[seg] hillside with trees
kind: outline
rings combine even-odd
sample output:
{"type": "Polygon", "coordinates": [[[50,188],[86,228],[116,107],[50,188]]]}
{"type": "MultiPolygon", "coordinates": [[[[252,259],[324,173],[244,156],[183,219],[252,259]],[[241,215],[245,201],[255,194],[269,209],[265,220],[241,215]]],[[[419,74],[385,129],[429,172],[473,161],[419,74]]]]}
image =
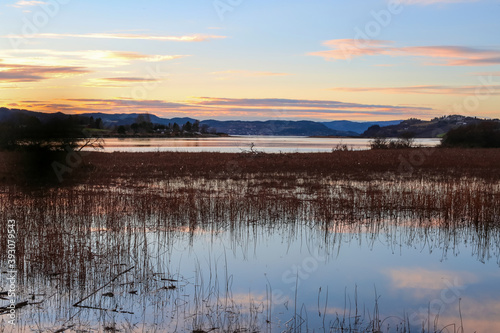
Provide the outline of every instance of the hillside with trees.
{"type": "Polygon", "coordinates": [[[478,148],[500,148],[500,122],[496,121],[483,121],[485,122],[476,123],[463,126],[450,130],[444,137],[441,145],[444,147],[478,148]]]}
{"type": "Polygon", "coordinates": [[[376,125],[369,127],[362,135],[362,137],[380,137],[397,138],[410,135],[416,138],[433,138],[442,137],[451,130],[461,126],[480,123],[484,121],[483,119],[458,115],[451,115],[449,116],[437,117],[429,121],[412,118],[401,122],[400,124],[383,127],[376,125]]]}

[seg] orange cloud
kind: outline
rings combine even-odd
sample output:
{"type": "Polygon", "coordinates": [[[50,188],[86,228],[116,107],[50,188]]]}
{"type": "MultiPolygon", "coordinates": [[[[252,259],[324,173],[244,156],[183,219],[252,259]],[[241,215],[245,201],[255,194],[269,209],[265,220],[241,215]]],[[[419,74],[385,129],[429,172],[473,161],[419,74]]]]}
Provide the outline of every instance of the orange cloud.
{"type": "Polygon", "coordinates": [[[460,46],[428,46],[396,47],[390,46],[392,42],[376,40],[352,39],[337,39],[327,41],[322,44],[332,49],[330,50],[309,53],[309,55],[322,57],[326,60],[338,60],[340,59],[349,60],[354,57],[385,55],[396,57],[404,56],[421,57],[432,59],[439,59],[439,62],[424,63],[428,65],[465,66],[476,66],[500,64],[500,50],[494,49],[483,49],[460,46]]]}

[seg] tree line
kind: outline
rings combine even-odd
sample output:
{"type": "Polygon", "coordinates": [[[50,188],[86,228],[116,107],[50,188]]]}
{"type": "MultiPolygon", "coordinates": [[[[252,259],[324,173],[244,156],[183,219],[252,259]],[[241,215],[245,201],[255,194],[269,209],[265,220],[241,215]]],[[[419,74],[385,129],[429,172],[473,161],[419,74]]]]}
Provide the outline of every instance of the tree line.
{"type": "Polygon", "coordinates": [[[192,136],[198,134],[207,134],[211,133],[215,134],[215,130],[209,128],[209,126],[205,124],[202,125],[198,119],[192,123],[189,121],[181,125],[175,122],[167,125],[161,124],[154,124],[150,119],[149,115],[139,115],[133,124],[129,125],[121,125],[114,128],[112,132],[121,136],[132,135],[153,135],[172,136],[176,137],[181,136],[192,136]]]}
{"type": "Polygon", "coordinates": [[[42,120],[36,116],[24,113],[17,113],[0,122],[0,150],[50,150],[54,151],[73,150],[80,150],[86,146],[100,145],[98,138],[105,136],[109,137],[140,136],[179,137],[209,134],[216,134],[215,130],[197,120],[193,122],[187,122],[183,124],[173,123],[166,125],[153,123],[148,115],[139,115],[131,125],[106,126],[101,118],[73,115],[57,114],[42,120]]]}

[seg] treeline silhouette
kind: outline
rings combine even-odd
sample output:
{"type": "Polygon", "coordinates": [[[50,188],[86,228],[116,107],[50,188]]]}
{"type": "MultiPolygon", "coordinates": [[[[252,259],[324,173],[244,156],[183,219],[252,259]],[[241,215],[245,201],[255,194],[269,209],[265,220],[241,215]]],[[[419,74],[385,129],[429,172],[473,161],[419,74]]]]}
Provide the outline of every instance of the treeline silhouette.
{"type": "Polygon", "coordinates": [[[57,170],[63,168],[69,173],[73,173],[74,168],[67,165],[75,166],[81,164],[81,149],[90,147],[97,148],[102,147],[101,140],[93,134],[102,123],[100,119],[95,120],[91,117],[85,117],[74,115],[55,114],[49,117],[40,118],[26,113],[19,112],[3,118],[0,122],[0,151],[4,151],[0,163],[6,163],[5,159],[12,159],[16,161],[14,170],[8,170],[8,176],[16,179],[16,184],[47,185],[59,184],[60,181],[57,176],[57,170]]]}
{"type": "Polygon", "coordinates": [[[161,136],[171,136],[175,137],[184,136],[193,136],[199,134],[209,134],[209,125],[200,125],[200,121],[197,120],[192,123],[188,121],[184,124],[179,124],[176,122],[166,125],[162,124],[156,124],[152,122],[148,114],[144,115],[139,115],[133,124],[127,125],[121,125],[112,129],[111,133],[114,133],[120,136],[154,135],[161,136]]]}
{"type": "Polygon", "coordinates": [[[101,118],[97,118],[77,115],[56,114],[42,119],[33,115],[18,112],[0,121],[0,150],[33,151],[59,151],[78,150],[94,143],[92,139],[100,137],[121,136],[146,136],[173,137],[194,136],[202,134],[217,134],[206,125],[201,125],[198,120],[181,124],[174,122],[167,125],[153,123],[148,115],[140,115],[131,125],[106,126],[101,118]]]}
{"type": "Polygon", "coordinates": [[[23,150],[27,151],[40,150],[63,150],[68,147],[75,148],[80,140],[84,137],[83,129],[88,125],[88,119],[83,119],[75,116],[55,117],[43,122],[36,117],[23,114],[18,114],[0,123],[0,149],[5,150],[23,150]]]}
{"type": "Polygon", "coordinates": [[[441,144],[444,147],[480,148],[500,148],[500,123],[496,121],[484,121],[480,123],[467,125],[450,130],[444,137],[441,144]]]}

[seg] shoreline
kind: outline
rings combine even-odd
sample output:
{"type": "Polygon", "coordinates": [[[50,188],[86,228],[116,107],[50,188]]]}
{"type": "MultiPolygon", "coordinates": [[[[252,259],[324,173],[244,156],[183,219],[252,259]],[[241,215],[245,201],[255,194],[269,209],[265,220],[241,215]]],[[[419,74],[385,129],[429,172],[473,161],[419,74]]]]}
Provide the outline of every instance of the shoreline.
{"type": "Polygon", "coordinates": [[[272,153],[246,152],[236,153],[192,152],[82,152],[80,157],[78,153],[54,152],[49,156],[18,152],[0,152],[0,184],[4,185],[37,183],[38,180],[58,183],[52,165],[57,162],[64,172],[64,184],[106,184],[124,180],[134,183],[142,181],[158,181],[180,177],[215,179],[226,178],[271,177],[275,179],[308,177],[319,178],[370,180],[379,179],[395,180],[402,177],[408,179],[420,179],[424,177],[436,177],[444,179],[468,177],[474,177],[492,181],[500,181],[500,149],[423,148],[411,148],[413,149],[338,151],[319,153],[272,153]]]}

